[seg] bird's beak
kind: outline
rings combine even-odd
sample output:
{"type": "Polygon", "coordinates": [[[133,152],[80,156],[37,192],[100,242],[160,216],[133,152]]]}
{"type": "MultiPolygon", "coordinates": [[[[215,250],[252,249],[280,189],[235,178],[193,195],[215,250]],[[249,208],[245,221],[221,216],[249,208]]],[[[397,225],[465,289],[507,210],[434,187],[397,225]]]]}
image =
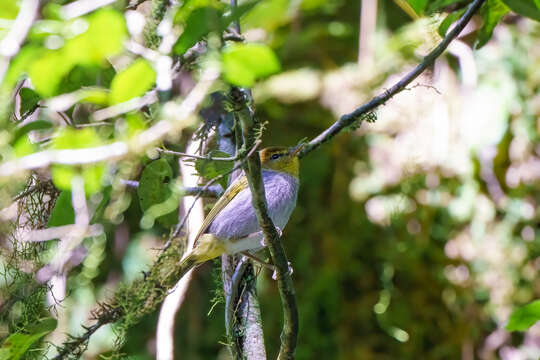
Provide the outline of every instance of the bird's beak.
{"type": "Polygon", "coordinates": [[[300,151],[304,148],[305,144],[306,143],[301,143],[295,147],[291,148],[290,152],[290,156],[294,157],[297,156],[300,151]]]}

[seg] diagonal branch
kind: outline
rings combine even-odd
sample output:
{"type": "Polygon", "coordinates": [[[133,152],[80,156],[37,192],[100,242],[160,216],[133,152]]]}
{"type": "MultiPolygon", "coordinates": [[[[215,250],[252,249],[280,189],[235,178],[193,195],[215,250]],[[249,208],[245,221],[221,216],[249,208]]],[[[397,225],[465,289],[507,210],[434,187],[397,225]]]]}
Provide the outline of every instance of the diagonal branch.
{"type": "Polygon", "coordinates": [[[448,32],[441,42],[429,54],[425,56],[422,62],[389,89],[376,96],[371,100],[350,113],[342,116],[337,121],[306,145],[298,156],[303,157],[323,144],[327,142],[337,135],[344,129],[358,121],[358,126],[365,115],[390,99],[395,95],[404,90],[408,84],[409,84],[434,63],[434,62],[445,50],[448,46],[460,33],[471,19],[475,13],[486,0],[474,0],[462,17],[456,23],[452,30],[448,32]]]}

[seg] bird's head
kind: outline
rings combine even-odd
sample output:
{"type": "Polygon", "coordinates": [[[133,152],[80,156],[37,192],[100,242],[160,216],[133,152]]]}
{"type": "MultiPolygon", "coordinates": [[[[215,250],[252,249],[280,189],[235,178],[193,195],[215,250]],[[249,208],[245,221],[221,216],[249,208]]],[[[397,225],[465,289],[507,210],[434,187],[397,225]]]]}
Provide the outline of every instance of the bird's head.
{"type": "Polygon", "coordinates": [[[298,146],[290,148],[286,147],[270,147],[262,149],[259,153],[262,167],[268,169],[285,172],[297,177],[299,176],[299,163],[298,154],[303,147],[303,143],[298,146]]]}

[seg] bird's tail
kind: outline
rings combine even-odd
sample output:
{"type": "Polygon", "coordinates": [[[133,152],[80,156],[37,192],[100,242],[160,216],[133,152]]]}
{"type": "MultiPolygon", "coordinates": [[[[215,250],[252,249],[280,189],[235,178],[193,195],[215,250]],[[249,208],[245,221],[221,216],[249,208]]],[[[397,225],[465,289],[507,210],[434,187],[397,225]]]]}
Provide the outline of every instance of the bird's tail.
{"type": "Polygon", "coordinates": [[[199,238],[193,250],[190,251],[181,261],[179,268],[180,276],[184,276],[189,270],[198,265],[219,256],[225,252],[225,248],[223,244],[223,241],[212,234],[202,234],[199,238]]]}

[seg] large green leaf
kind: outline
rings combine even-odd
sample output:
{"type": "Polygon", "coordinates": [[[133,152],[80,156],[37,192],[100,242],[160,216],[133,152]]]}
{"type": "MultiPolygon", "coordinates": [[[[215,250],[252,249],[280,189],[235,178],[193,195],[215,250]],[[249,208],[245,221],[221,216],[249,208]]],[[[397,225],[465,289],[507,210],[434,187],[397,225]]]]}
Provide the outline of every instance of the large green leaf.
{"type": "Polygon", "coordinates": [[[506,325],[506,329],[510,331],[525,331],[537,322],[540,321],[540,300],[535,300],[535,301],[514,310],[510,317],[508,324],[506,325]]]}
{"type": "Polygon", "coordinates": [[[89,28],[85,32],[66,41],[65,47],[54,50],[46,50],[29,65],[28,71],[36,91],[43,97],[49,97],[55,95],[62,80],[76,65],[90,66],[103,65],[106,58],[117,54],[123,50],[123,43],[127,36],[127,31],[124,18],[120,13],[111,9],[102,9],[84,18],[89,28]]]}
{"type": "Polygon", "coordinates": [[[268,46],[261,44],[236,44],[225,49],[222,56],[223,68],[225,79],[230,83],[237,86],[251,87],[257,79],[270,75],[279,71],[280,67],[279,61],[274,53],[268,46]]]}
{"type": "Polygon", "coordinates": [[[504,0],[502,1],[514,12],[523,16],[528,17],[537,21],[540,21],[540,0],[504,0]]]}
{"type": "MultiPolygon", "coordinates": [[[[170,184],[173,176],[173,172],[171,167],[165,159],[159,159],[149,163],[142,172],[137,191],[141,208],[145,212],[155,205],[164,203],[171,195],[170,184]]],[[[177,223],[177,215],[175,211],[170,211],[170,212],[157,218],[158,222],[167,227],[169,227],[177,223]]],[[[173,210],[177,207],[178,203],[177,201],[173,210]]]]}
{"type": "Polygon", "coordinates": [[[500,0],[488,0],[482,7],[481,12],[484,22],[478,32],[478,38],[475,47],[478,49],[485,45],[492,35],[495,27],[499,22],[505,14],[509,13],[509,8],[500,0]]]}
{"type": "Polygon", "coordinates": [[[142,95],[154,85],[156,77],[156,72],[146,60],[142,59],[138,59],[128,67],[117,74],[113,79],[111,83],[110,102],[111,104],[115,104],[123,102],[135,97],[142,95]]]}
{"type": "Polygon", "coordinates": [[[53,318],[46,318],[41,320],[36,324],[23,332],[22,331],[12,334],[5,339],[0,350],[0,359],[5,360],[19,360],[35,342],[55,329],[57,325],[57,320],[53,318]]]}

